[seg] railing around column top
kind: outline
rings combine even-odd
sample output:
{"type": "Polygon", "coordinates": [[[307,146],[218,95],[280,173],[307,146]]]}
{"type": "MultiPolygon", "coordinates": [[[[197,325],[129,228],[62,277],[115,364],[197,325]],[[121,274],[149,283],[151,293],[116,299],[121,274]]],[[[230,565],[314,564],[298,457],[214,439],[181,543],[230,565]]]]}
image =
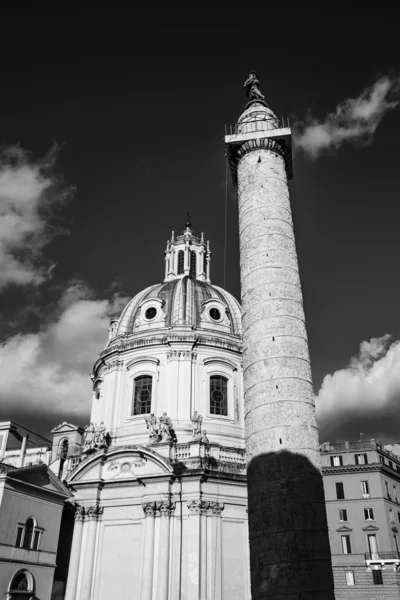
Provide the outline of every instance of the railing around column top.
{"type": "Polygon", "coordinates": [[[225,135],[236,135],[242,133],[246,133],[250,131],[248,128],[251,127],[251,131],[265,131],[267,129],[278,129],[290,127],[289,119],[287,116],[279,117],[266,118],[265,113],[262,112],[258,115],[253,113],[246,119],[241,122],[231,123],[225,125],[225,135]]]}

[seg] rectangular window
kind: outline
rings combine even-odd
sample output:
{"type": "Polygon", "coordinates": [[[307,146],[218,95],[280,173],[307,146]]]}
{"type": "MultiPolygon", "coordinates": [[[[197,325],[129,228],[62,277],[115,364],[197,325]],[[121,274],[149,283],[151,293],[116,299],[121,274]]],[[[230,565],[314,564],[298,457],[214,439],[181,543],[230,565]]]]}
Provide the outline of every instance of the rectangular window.
{"type": "Polygon", "coordinates": [[[395,521],[394,514],[392,509],[389,509],[389,515],[391,523],[395,523],[395,521]]]}
{"type": "Polygon", "coordinates": [[[385,482],[385,486],[386,494],[388,499],[391,499],[391,496],[389,490],[388,482],[386,480],[385,482]]]}
{"type": "Polygon", "coordinates": [[[400,525],[400,512],[396,513],[398,514],[398,521],[400,525]]]}
{"type": "Polygon", "coordinates": [[[393,495],[395,502],[398,502],[397,489],[396,485],[393,485],[393,495]]]}
{"type": "Polygon", "coordinates": [[[151,412],[152,384],[152,376],[139,376],[134,381],[134,387],[133,410],[133,415],[150,414],[151,412]]]}
{"type": "Polygon", "coordinates": [[[380,456],[379,455],[379,459],[381,464],[385,464],[384,457],[380,456]]]}
{"type": "Polygon", "coordinates": [[[336,495],[337,499],[343,499],[345,498],[344,491],[344,487],[342,482],[337,482],[335,483],[336,491],[336,495]]]}
{"type": "Polygon", "coordinates": [[[374,534],[369,534],[367,537],[368,543],[368,547],[370,555],[370,558],[374,560],[378,559],[379,556],[376,535],[374,534]]]}
{"type": "Polygon", "coordinates": [[[35,530],[34,532],[33,545],[33,549],[37,550],[39,545],[40,533],[40,531],[35,530]]]}
{"type": "Polygon", "coordinates": [[[393,463],[390,459],[388,462],[389,462],[389,467],[393,469],[393,463]]]}
{"type": "Polygon", "coordinates": [[[17,528],[17,532],[16,537],[15,546],[20,547],[22,546],[22,539],[24,528],[18,526],[17,528]]]}
{"type": "Polygon", "coordinates": [[[373,577],[373,581],[374,585],[381,585],[383,584],[382,571],[381,569],[375,569],[372,571],[373,577]]]}
{"type": "Polygon", "coordinates": [[[228,416],[227,391],[227,387],[228,381],[225,377],[221,376],[211,376],[210,379],[210,413],[215,415],[228,416]]]}
{"type": "Polygon", "coordinates": [[[349,571],[345,571],[346,577],[346,584],[349,586],[354,586],[355,584],[354,571],[350,570],[349,571]]]}
{"type": "Polygon", "coordinates": [[[373,510],[372,508],[364,508],[364,519],[367,520],[372,520],[374,519],[373,510]]]}
{"type": "Polygon", "coordinates": [[[330,458],[331,462],[331,466],[343,466],[343,460],[341,455],[337,455],[339,456],[331,456],[330,458]]]}
{"type": "Polygon", "coordinates": [[[350,535],[342,535],[341,537],[342,553],[345,554],[350,554],[351,552],[350,535]]]}
{"type": "Polygon", "coordinates": [[[355,461],[357,465],[359,465],[368,464],[368,460],[366,452],[361,454],[355,454],[355,461]]]}
{"type": "Polygon", "coordinates": [[[361,487],[362,495],[364,498],[369,497],[369,486],[368,481],[361,481],[361,487]]]}
{"type": "Polygon", "coordinates": [[[338,520],[341,522],[347,522],[347,510],[345,509],[339,509],[338,512],[338,520]]]}

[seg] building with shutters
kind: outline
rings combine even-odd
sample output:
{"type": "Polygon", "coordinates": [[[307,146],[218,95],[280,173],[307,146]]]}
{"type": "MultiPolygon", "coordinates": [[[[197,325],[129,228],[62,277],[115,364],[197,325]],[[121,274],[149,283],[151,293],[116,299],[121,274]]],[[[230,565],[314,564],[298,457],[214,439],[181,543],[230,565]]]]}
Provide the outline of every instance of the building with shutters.
{"type": "Polygon", "coordinates": [[[321,458],[335,585],[336,600],[347,600],[359,598],[384,599],[400,598],[400,556],[399,552],[400,506],[400,458],[391,451],[392,446],[385,446],[373,440],[334,444],[326,443],[321,446],[321,458]]]}

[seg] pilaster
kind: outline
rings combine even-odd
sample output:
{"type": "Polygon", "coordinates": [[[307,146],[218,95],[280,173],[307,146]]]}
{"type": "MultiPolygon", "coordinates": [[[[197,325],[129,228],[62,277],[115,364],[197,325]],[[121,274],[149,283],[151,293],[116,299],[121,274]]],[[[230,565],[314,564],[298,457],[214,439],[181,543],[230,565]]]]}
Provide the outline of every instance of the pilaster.
{"type": "Polygon", "coordinates": [[[154,555],[155,518],[156,508],[156,502],[147,502],[142,504],[145,519],[144,532],[144,544],[142,564],[143,565],[142,570],[141,593],[140,598],[143,600],[152,600],[153,594],[154,555]]]}
{"type": "Polygon", "coordinates": [[[98,505],[85,508],[85,521],[86,543],[84,561],[82,567],[82,579],[79,600],[91,600],[92,585],[94,574],[93,570],[95,558],[95,546],[98,520],[103,513],[103,508],[98,505]]]}
{"type": "Polygon", "coordinates": [[[83,526],[85,518],[85,509],[81,506],[76,506],[74,530],[72,542],[68,574],[68,578],[66,590],[65,600],[75,600],[76,598],[77,587],[80,563],[82,546],[83,526]]]}
{"type": "Polygon", "coordinates": [[[175,503],[168,500],[156,502],[159,516],[161,521],[160,526],[159,555],[158,573],[157,600],[168,600],[169,590],[169,584],[170,546],[170,519],[175,510],[175,503]]]}

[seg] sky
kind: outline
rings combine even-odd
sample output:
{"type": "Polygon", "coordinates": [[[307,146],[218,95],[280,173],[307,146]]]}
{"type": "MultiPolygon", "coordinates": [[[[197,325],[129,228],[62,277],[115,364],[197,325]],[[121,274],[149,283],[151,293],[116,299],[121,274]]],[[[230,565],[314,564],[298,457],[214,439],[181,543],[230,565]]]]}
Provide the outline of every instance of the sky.
{"type": "Polygon", "coordinates": [[[379,27],[372,32],[362,27],[344,29],[285,23],[285,28],[245,25],[240,28],[151,28],[126,32],[7,32],[0,42],[3,57],[0,117],[0,420],[13,420],[45,435],[63,419],[82,425],[88,421],[92,394],[89,373],[106,340],[109,318],[120,311],[132,295],[164,278],[164,248],[172,230],[182,231],[189,210],[195,232],[211,240],[211,281],[240,297],[236,190],[228,176],[228,201],[226,282],[224,276],[225,184],[224,125],[236,121],[247,103],[242,86],[250,71],[256,68],[266,100],[278,116],[289,115],[294,131],[294,178],[289,184],[305,308],[321,441],[367,439],[400,441],[399,191],[400,181],[396,132],[400,130],[399,86],[400,58],[398,37],[379,27]]]}

